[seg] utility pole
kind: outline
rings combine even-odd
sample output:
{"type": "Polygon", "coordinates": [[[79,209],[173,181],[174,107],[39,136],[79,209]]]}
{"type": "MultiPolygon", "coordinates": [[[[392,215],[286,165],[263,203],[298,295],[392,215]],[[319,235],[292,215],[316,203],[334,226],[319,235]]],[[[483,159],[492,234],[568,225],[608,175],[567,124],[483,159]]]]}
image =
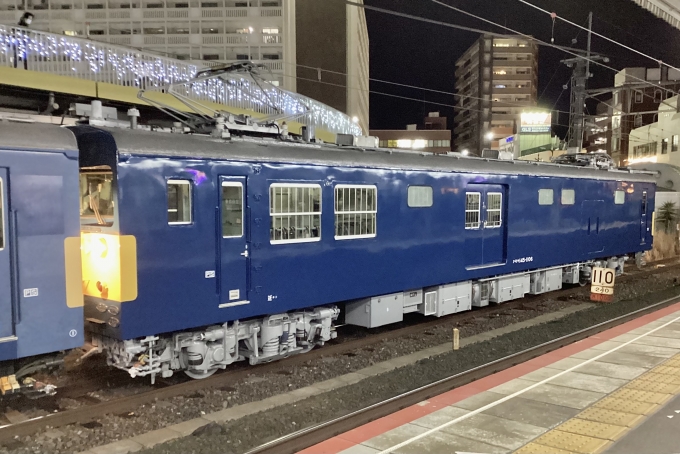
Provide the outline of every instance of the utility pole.
{"type": "Polygon", "coordinates": [[[582,150],[585,126],[585,117],[584,112],[586,97],[586,87],[587,81],[592,75],[590,72],[590,61],[602,61],[607,62],[608,58],[591,54],[592,24],[592,11],[589,15],[589,22],[586,55],[563,60],[561,62],[573,69],[571,81],[570,122],[570,130],[567,140],[569,151],[578,153],[582,150]]]}

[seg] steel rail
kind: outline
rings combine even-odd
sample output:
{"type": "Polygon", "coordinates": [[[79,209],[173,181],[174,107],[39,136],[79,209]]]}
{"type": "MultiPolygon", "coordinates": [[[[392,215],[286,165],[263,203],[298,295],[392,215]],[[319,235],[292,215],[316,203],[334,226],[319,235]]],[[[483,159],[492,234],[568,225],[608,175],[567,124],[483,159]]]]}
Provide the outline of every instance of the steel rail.
{"type": "Polygon", "coordinates": [[[595,325],[494,361],[489,363],[432,383],[329,421],[293,433],[264,444],[249,451],[245,454],[279,454],[294,453],[315,445],[326,440],[421,402],[529,360],[581,340],[676,303],[680,302],[680,295],[595,325]]]}

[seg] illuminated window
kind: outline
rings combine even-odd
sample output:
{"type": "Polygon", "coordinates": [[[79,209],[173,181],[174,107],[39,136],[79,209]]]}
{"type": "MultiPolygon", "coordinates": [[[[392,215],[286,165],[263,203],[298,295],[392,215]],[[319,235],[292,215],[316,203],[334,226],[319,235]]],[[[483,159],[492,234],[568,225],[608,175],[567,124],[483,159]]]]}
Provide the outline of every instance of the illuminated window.
{"type": "Polygon", "coordinates": [[[168,211],[168,224],[173,225],[178,225],[189,224],[192,222],[191,193],[191,182],[187,180],[169,180],[167,184],[168,202],[167,213],[168,211]]]}
{"type": "Polygon", "coordinates": [[[279,29],[277,28],[263,28],[262,31],[263,34],[277,34],[279,33],[279,29]]]}
{"type": "Polygon", "coordinates": [[[431,207],[433,204],[433,188],[429,186],[408,186],[408,194],[407,201],[409,207],[431,207]]]}
{"type": "Polygon", "coordinates": [[[664,138],[663,140],[662,138],[661,154],[667,154],[668,152],[668,147],[670,139],[668,138],[664,138]]]}
{"type": "Polygon", "coordinates": [[[553,189],[541,189],[538,191],[539,197],[539,205],[552,205],[554,201],[554,193],[553,189]]]}
{"type": "Polygon", "coordinates": [[[291,184],[278,183],[270,185],[270,240],[272,244],[319,241],[321,236],[321,186],[316,184],[291,184]]]}
{"type": "Polygon", "coordinates": [[[564,205],[574,205],[575,203],[575,190],[571,189],[562,189],[561,194],[561,204],[564,205]]]}
{"type": "Polygon", "coordinates": [[[347,239],[368,238],[376,236],[377,218],[377,187],[373,186],[361,186],[339,185],[335,187],[335,239],[347,239]]]}
{"type": "Polygon", "coordinates": [[[243,234],[243,188],[241,183],[235,182],[222,182],[222,234],[223,238],[228,238],[241,237],[243,234]]]}
{"type": "Polygon", "coordinates": [[[680,140],[680,136],[676,135],[674,135],[673,134],[672,139],[671,151],[674,152],[678,151],[680,143],[679,138],[680,140]]]}
{"type": "Polygon", "coordinates": [[[502,193],[487,193],[487,220],[484,228],[494,228],[502,226],[502,193]]]}
{"type": "Polygon", "coordinates": [[[81,218],[95,219],[98,225],[106,225],[113,223],[114,211],[114,205],[113,176],[111,171],[103,171],[98,169],[90,171],[83,168],[80,175],[80,212],[81,218]]]}
{"type": "Polygon", "coordinates": [[[480,207],[481,193],[467,193],[466,196],[465,219],[465,229],[478,229],[480,225],[480,207]]]}
{"type": "Polygon", "coordinates": [[[617,190],[615,193],[615,204],[624,204],[625,200],[625,191],[621,190],[617,190]]]}

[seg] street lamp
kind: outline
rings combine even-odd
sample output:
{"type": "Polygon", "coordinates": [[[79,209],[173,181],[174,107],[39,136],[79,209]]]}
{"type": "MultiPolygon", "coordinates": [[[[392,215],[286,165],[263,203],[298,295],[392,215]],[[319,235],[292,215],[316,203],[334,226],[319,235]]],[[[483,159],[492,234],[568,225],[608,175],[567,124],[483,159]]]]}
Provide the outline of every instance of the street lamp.
{"type": "Polygon", "coordinates": [[[488,141],[492,141],[494,137],[494,133],[492,132],[488,132],[485,137],[488,141]]]}

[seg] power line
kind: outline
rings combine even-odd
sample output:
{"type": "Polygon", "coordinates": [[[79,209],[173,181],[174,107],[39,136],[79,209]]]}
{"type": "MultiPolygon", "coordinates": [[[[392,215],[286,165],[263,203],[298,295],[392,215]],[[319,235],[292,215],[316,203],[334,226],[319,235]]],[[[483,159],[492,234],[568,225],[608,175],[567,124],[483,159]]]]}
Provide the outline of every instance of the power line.
{"type": "MultiPolygon", "coordinates": [[[[677,71],[680,71],[680,69],[673,66],[640,51],[624,44],[618,42],[602,34],[592,31],[591,33],[601,38],[618,45],[628,50],[636,53],[649,59],[654,61],[660,65],[664,65],[677,71]]],[[[535,9],[547,14],[552,17],[553,13],[537,6],[531,3],[526,0],[517,0],[520,2],[535,9]]],[[[559,16],[554,15],[559,19],[573,26],[583,29],[583,27],[573,22],[559,16]]]]}

